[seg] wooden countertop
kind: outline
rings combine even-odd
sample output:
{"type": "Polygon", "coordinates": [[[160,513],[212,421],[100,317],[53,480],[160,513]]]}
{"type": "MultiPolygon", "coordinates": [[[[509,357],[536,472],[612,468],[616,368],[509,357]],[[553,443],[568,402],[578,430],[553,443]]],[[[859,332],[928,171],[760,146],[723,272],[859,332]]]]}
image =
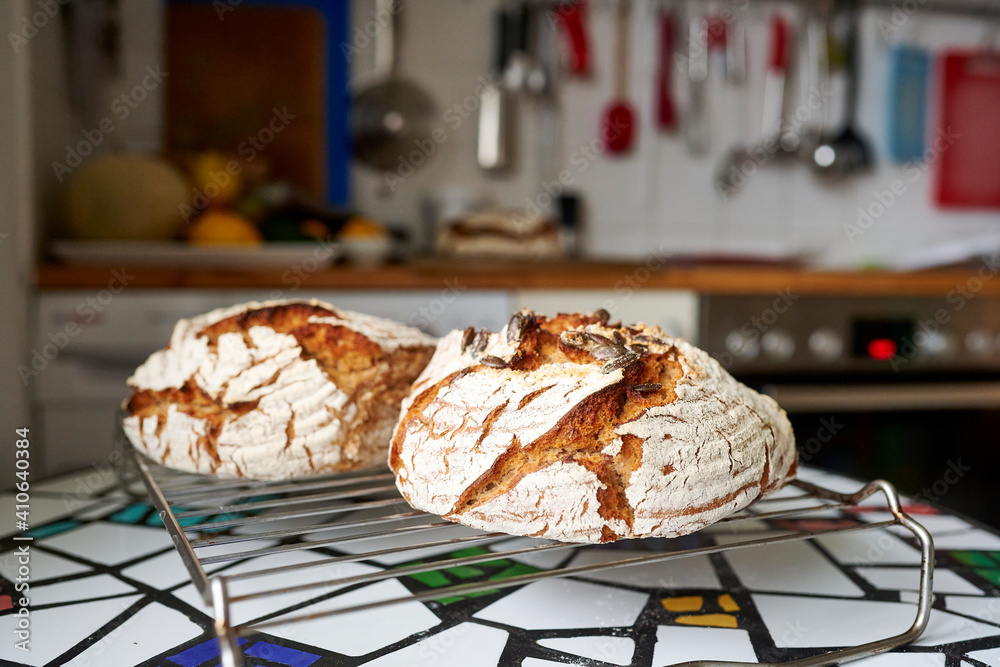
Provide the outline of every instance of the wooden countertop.
{"type": "Polygon", "coordinates": [[[374,267],[343,265],[308,272],[304,270],[236,270],[87,266],[47,263],[39,265],[36,276],[39,290],[97,290],[107,288],[117,269],[130,289],[182,288],[233,289],[438,289],[451,286],[474,289],[678,289],[707,293],[768,293],[784,289],[796,294],[874,295],[933,295],[964,294],[1000,295],[1000,270],[988,267],[926,271],[907,273],[883,271],[836,271],[753,265],[664,265],[651,271],[645,264],[614,262],[494,263],[451,263],[427,261],[374,267]]]}

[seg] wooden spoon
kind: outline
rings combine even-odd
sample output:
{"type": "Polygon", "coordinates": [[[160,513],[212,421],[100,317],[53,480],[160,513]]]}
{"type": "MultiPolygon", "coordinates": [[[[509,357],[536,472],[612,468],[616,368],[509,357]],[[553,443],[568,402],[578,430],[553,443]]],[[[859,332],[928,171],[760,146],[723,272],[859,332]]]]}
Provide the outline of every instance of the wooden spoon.
{"type": "Polygon", "coordinates": [[[617,36],[615,70],[615,91],[614,96],[604,113],[600,133],[601,138],[605,141],[608,152],[612,154],[623,154],[632,149],[635,132],[635,110],[627,97],[628,71],[628,35],[631,0],[619,0],[617,11],[617,36]]]}

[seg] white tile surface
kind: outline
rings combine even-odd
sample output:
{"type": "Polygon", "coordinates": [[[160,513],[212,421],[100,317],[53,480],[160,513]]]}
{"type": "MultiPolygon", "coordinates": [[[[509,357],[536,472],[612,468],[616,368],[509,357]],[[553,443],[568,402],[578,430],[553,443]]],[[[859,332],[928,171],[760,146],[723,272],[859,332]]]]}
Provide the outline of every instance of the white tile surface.
{"type": "MultiPolygon", "coordinates": [[[[725,553],[724,557],[730,564],[737,576],[746,587],[754,591],[772,591],[858,597],[863,596],[863,591],[815,548],[811,540],[806,540],[733,550],[725,553]]],[[[721,545],[743,540],[738,536],[717,535],[716,539],[721,545]]],[[[784,534],[775,532],[761,536],[774,536],[784,534]]]]}
{"type": "Polygon", "coordinates": [[[99,494],[117,484],[117,477],[113,467],[109,464],[104,467],[95,467],[88,470],[75,472],[51,478],[33,485],[34,491],[41,491],[49,493],[68,494],[86,498],[99,494]]]}
{"type": "MultiPolygon", "coordinates": [[[[911,567],[891,567],[885,568],[859,567],[854,570],[877,588],[889,590],[919,590],[919,568],[911,567]]],[[[982,594],[981,590],[951,570],[936,567],[933,573],[933,589],[935,593],[946,593],[970,595],[982,594]]]]}
{"type": "Polygon", "coordinates": [[[924,653],[910,652],[908,653],[889,653],[849,663],[853,667],[944,667],[946,663],[946,656],[940,653],[924,653]]]}
{"type": "Polygon", "coordinates": [[[564,666],[566,663],[545,660],[532,657],[529,657],[524,659],[521,663],[522,667],[539,667],[560,666],[564,666]]]}
{"type": "Polygon", "coordinates": [[[474,617],[531,630],[632,626],[648,599],[647,595],[601,585],[565,579],[550,579],[531,583],[512,593],[476,613],[474,617]]]}
{"type": "MultiPolygon", "coordinates": [[[[37,527],[54,520],[65,517],[84,506],[93,503],[91,499],[81,499],[70,495],[63,498],[55,498],[36,495],[31,497],[29,523],[31,527],[37,527]]],[[[15,505],[15,495],[11,493],[0,493],[0,533],[0,537],[17,532],[15,528],[16,519],[13,509],[15,505]]]]}
{"type": "MultiPolygon", "coordinates": [[[[700,589],[704,588],[719,589],[721,585],[708,556],[701,555],[675,560],[595,571],[576,576],[590,580],[656,589],[661,588],[677,589],[692,588],[700,589]]],[[[606,562],[643,554],[643,552],[593,548],[587,548],[580,551],[570,562],[570,566],[584,565],[606,562]]]]}
{"type": "Polygon", "coordinates": [[[1000,648],[992,648],[975,651],[970,651],[967,655],[971,658],[978,660],[988,665],[995,667],[1000,667],[1000,648]]]}
{"type": "Polygon", "coordinates": [[[1000,550],[1000,537],[982,530],[975,530],[962,533],[942,536],[934,538],[935,548],[941,550],[1000,550]]]}
{"type": "Polygon", "coordinates": [[[73,517],[78,519],[91,520],[101,518],[113,512],[125,507],[127,503],[123,501],[101,500],[76,513],[73,517]]]}
{"type": "MultiPolygon", "coordinates": [[[[912,625],[916,612],[915,605],[904,603],[827,599],[757,594],[753,596],[754,602],[775,643],[779,648],[796,647],[804,648],[849,646],[868,642],[902,633],[912,625]]],[[[932,610],[930,624],[915,645],[926,646],[1000,634],[1000,628],[985,625],[938,610],[932,610]]]]}
{"type": "Polygon", "coordinates": [[[672,626],[658,626],[657,631],[657,638],[651,667],[660,667],[698,660],[710,660],[756,662],[756,655],[746,630],[719,628],[703,628],[672,626]]]}
{"type": "MultiPolygon", "coordinates": [[[[378,567],[357,563],[341,563],[336,565],[325,565],[232,582],[230,589],[231,595],[243,595],[314,582],[318,582],[379,571],[378,567]]],[[[339,587],[325,586],[320,588],[253,599],[232,605],[232,614],[234,623],[246,622],[295,604],[299,604],[331,592],[339,587]]],[[[227,575],[289,565],[298,565],[316,562],[330,558],[322,554],[306,551],[298,551],[259,557],[242,562],[226,570],[227,575]]],[[[175,596],[195,607],[211,613],[203,604],[200,596],[192,583],[173,592],[175,596]]]]}
{"type": "Polygon", "coordinates": [[[988,623],[1000,625],[1000,597],[973,597],[949,595],[945,597],[945,605],[948,610],[963,614],[988,623]]]}
{"type": "MultiPolygon", "coordinates": [[[[472,665],[490,667],[498,665],[500,657],[508,639],[508,633],[498,629],[467,622],[458,625],[443,631],[405,648],[367,663],[365,667],[412,667],[416,665],[434,665],[434,667],[468,667],[472,665]]],[[[521,664],[528,665],[526,660],[521,664]]]]}
{"type": "MultiPolygon", "coordinates": [[[[959,517],[951,515],[916,515],[912,517],[932,534],[935,538],[940,535],[973,529],[972,525],[959,517]]],[[[858,520],[869,523],[875,523],[883,521],[893,520],[894,516],[888,512],[866,512],[855,515],[858,520]]],[[[907,535],[912,535],[906,528],[897,527],[892,530],[902,530],[907,535]]]]}
{"type": "Polygon", "coordinates": [[[204,630],[181,613],[155,602],[148,605],[66,664],[65,667],[132,667],[202,634],[204,630]]]}
{"type": "MultiPolygon", "coordinates": [[[[167,589],[187,581],[191,579],[179,555],[176,550],[171,550],[138,563],[121,571],[125,576],[142,582],[161,590],[167,589]]],[[[247,548],[246,543],[235,543],[212,551],[212,555],[223,553],[235,553],[247,548]]],[[[210,573],[224,567],[227,563],[203,566],[206,572],[210,573]]],[[[277,541],[270,541],[254,542],[255,547],[274,545],[277,541]]],[[[199,556],[207,555],[199,550],[199,556]]]]}
{"type": "Polygon", "coordinates": [[[885,530],[869,530],[870,531],[837,534],[816,538],[841,564],[872,565],[920,565],[920,552],[896,536],[885,530]]]}
{"type": "Polygon", "coordinates": [[[30,586],[31,604],[37,606],[61,602],[75,601],[126,593],[135,592],[135,588],[124,583],[111,575],[102,574],[94,576],[57,583],[30,586]]]}
{"type": "Polygon", "coordinates": [[[15,649],[11,640],[17,617],[13,615],[0,616],[0,635],[6,639],[0,643],[0,658],[35,667],[46,664],[92,634],[135,602],[140,595],[31,611],[31,651],[27,653],[15,649]]]}
{"type": "MultiPolygon", "coordinates": [[[[555,567],[570,555],[572,548],[559,548],[528,553],[520,555],[504,556],[511,560],[542,569],[550,569],[555,567]]],[[[551,544],[555,541],[535,538],[517,538],[487,545],[488,550],[495,552],[529,547],[539,545],[551,544]]]]}
{"type": "Polygon", "coordinates": [[[539,639],[537,643],[541,646],[572,654],[619,665],[630,665],[635,648],[635,644],[632,639],[623,637],[597,636],[584,636],[582,637],[556,638],[539,639]]]}
{"type": "MultiPolygon", "coordinates": [[[[32,580],[36,581],[88,571],[88,567],[57,555],[53,555],[38,549],[30,549],[30,564],[32,580]]],[[[0,554],[0,573],[9,580],[13,580],[17,572],[19,555],[16,549],[0,554]]]]}
{"type": "Polygon", "coordinates": [[[126,561],[161,550],[172,548],[173,544],[166,530],[159,528],[100,522],[88,524],[42,540],[37,540],[39,544],[71,554],[85,554],[88,559],[101,563],[110,565],[126,561]]]}
{"type": "MultiPolygon", "coordinates": [[[[427,630],[439,624],[441,620],[419,602],[404,602],[380,608],[366,610],[279,626],[266,630],[269,634],[354,656],[364,655],[405,638],[415,633],[427,630]]],[[[395,580],[387,580],[358,589],[332,599],[314,604],[281,617],[286,618],[305,613],[313,613],[342,608],[366,602],[410,596],[409,590],[395,580]]]]}

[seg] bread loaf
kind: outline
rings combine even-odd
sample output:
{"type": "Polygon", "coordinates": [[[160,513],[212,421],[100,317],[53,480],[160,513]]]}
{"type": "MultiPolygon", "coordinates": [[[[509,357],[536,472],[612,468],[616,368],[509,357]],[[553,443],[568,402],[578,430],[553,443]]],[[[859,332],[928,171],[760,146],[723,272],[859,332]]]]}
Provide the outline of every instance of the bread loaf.
{"type": "Polygon", "coordinates": [[[737,382],[708,354],[653,327],[609,325],[606,314],[561,314],[553,319],[521,310],[500,333],[453,331],[439,341],[435,354],[404,401],[388,459],[401,492],[413,506],[475,528],[575,542],[600,542],[651,536],[669,537],[689,533],[716,521],[783,485],[795,472],[797,456],[790,422],[774,401],[737,382]]]}
{"type": "Polygon", "coordinates": [[[127,382],[134,390],[126,405],[125,432],[132,444],[156,461],[177,469],[226,477],[281,479],[360,468],[384,463],[393,426],[398,419],[400,402],[433,353],[434,339],[416,330],[385,319],[339,310],[316,300],[249,303],[211,312],[176,324],[168,347],[151,355],[127,382]]]}

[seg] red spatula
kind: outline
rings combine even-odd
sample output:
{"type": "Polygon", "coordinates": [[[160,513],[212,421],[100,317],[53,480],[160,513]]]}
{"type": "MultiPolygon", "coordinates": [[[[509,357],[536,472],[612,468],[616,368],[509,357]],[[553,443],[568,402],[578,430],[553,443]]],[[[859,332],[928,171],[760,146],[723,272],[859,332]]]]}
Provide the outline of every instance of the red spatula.
{"type": "Polygon", "coordinates": [[[601,125],[601,138],[605,141],[609,154],[624,154],[632,148],[635,131],[635,111],[627,96],[628,70],[628,34],[631,0],[619,0],[617,11],[617,36],[615,70],[615,90],[614,97],[604,113],[601,125]]]}

